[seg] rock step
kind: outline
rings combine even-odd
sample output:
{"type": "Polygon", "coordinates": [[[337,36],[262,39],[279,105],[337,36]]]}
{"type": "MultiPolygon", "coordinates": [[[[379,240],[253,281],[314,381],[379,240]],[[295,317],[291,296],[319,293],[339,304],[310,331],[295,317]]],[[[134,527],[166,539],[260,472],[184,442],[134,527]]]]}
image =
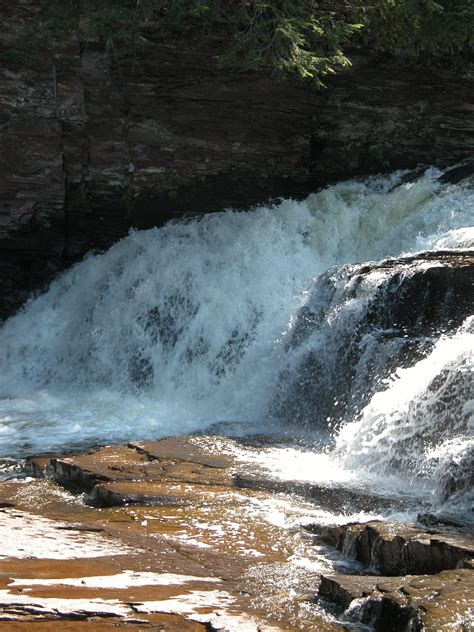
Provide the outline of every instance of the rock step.
{"type": "Polygon", "coordinates": [[[173,439],[104,447],[89,453],[52,458],[43,457],[32,459],[28,469],[38,477],[47,474],[69,490],[87,493],[89,503],[96,506],[118,506],[128,504],[173,504],[174,500],[169,494],[163,492],[163,484],[175,481],[180,484],[188,484],[220,487],[232,485],[233,477],[230,469],[231,461],[220,456],[209,454],[197,442],[190,438],[183,438],[179,440],[173,439]]]}
{"type": "Polygon", "coordinates": [[[370,493],[295,481],[280,481],[250,472],[236,472],[235,462],[230,458],[220,455],[208,454],[206,437],[182,437],[178,440],[173,438],[99,448],[88,453],[53,457],[35,457],[28,462],[28,471],[39,479],[45,475],[53,478],[64,487],[75,492],[87,493],[89,502],[96,506],[119,506],[125,504],[168,504],[173,501],[162,493],[161,486],[164,482],[177,481],[200,485],[229,486],[273,493],[290,493],[312,498],[337,513],[356,510],[377,511],[398,506],[398,499],[384,498],[370,493]]]}
{"type": "Polygon", "coordinates": [[[352,523],[344,525],[326,526],[309,526],[309,530],[317,534],[320,541],[334,547],[347,556],[386,576],[396,576],[410,574],[433,574],[441,571],[470,566],[474,557],[474,543],[472,538],[460,533],[441,533],[430,530],[398,523],[372,521],[368,523],[352,523]]]}
{"type": "Polygon", "coordinates": [[[318,594],[318,601],[329,601],[334,604],[345,621],[370,625],[375,632],[439,632],[443,630],[471,630],[474,623],[472,608],[474,592],[474,572],[465,569],[440,572],[438,575],[417,575],[401,577],[368,577],[340,575],[322,576],[318,594]]]}
{"type": "Polygon", "coordinates": [[[401,508],[407,506],[399,498],[386,496],[361,489],[352,489],[339,485],[292,480],[281,480],[270,478],[271,474],[266,473],[262,475],[252,472],[238,472],[234,478],[234,483],[237,487],[274,493],[295,494],[314,501],[335,513],[354,513],[358,511],[379,512],[389,509],[401,508]]]}
{"type": "MultiPolygon", "coordinates": [[[[237,461],[214,455],[225,441],[214,438],[179,438],[175,440],[101,448],[90,453],[32,459],[30,470],[49,474],[41,480],[0,481],[0,534],[0,630],[21,630],[27,625],[33,630],[122,629],[204,632],[214,630],[274,632],[301,629],[323,632],[341,632],[345,628],[316,610],[307,611],[308,586],[319,586],[319,574],[316,568],[297,569],[293,562],[293,554],[312,559],[317,556],[307,535],[273,520],[274,510],[281,511],[281,499],[235,486],[232,473],[239,467],[237,461]],[[63,483],[89,492],[90,504],[63,492],[49,475],[62,478],[63,483]],[[300,605],[305,621],[299,623],[300,605]]],[[[297,502],[287,509],[299,517],[306,507],[297,502]]]]}
{"type": "Polygon", "coordinates": [[[397,547],[418,543],[417,556],[464,566],[434,575],[394,577],[334,575],[320,577],[318,571],[304,568],[304,577],[292,574],[292,550],[313,560],[312,539],[294,529],[295,549],[289,543],[287,526],[276,526],[266,513],[273,496],[261,490],[244,489],[236,474],[240,467],[236,459],[215,455],[216,439],[199,436],[105,447],[86,454],[31,459],[30,469],[39,475],[46,472],[63,484],[89,493],[89,505],[64,499],[53,481],[2,482],[0,492],[5,508],[0,511],[2,534],[13,533],[0,555],[0,571],[4,578],[0,618],[11,617],[16,630],[20,622],[50,625],[46,621],[62,618],[61,626],[81,616],[94,631],[105,619],[100,608],[115,607],[109,618],[112,626],[136,626],[135,617],[143,619],[140,630],[150,625],[165,630],[190,629],[271,630],[262,623],[273,618],[267,604],[283,604],[284,619],[278,615],[277,629],[329,631],[345,631],[352,622],[380,632],[471,631],[474,596],[473,545],[467,536],[425,530],[398,523],[387,524],[374,522],[333,527],[314,526],[309,530],[348,555],[365,554],[365,561],[375,569],[373,550],[385,552],[380,559],[382,567],[400,556],[397,547]],[[318,598],[323,607],[330,601],[340,620],[328,619],[316,608],[307,608],[309,587],[312,601],[320,583],[318,598]],[[150,581],[158,573],[184,576],[184,586],[150,581]],[[304,622],[292,618],[297,602],[305,607],[304,622]],[[115,581],[132,573],[136,581],[123,586],[115,581]],[[183,602],[199,611],[183,612],[183,602]],[[283,568],[281,578],[275,577],[275,567],[283,568]],[[85,549],[86,558],[73,558],[85,549]],[[162,617],[176,617],[170,625],[162,617]],[[90,505],[108,507],[99,511],[90,505]],[[43,608],[31,613],[30,606],[43,608]],[[199,601],[200,595],[206,596],[206,603],[199,601]],[[188,627],[194,622],[205,627],[188,627]]]}

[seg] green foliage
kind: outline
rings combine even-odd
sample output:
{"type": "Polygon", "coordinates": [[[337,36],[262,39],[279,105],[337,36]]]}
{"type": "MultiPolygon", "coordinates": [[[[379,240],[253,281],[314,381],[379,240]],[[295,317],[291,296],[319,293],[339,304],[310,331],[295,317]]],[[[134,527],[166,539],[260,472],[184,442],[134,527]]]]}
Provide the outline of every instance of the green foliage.
{"type": "Polygon", "coordinates": [[[342,46],[348,42],[361,25],[340,15],[332,9],[333,3],[324,3],[311,0],[177,0],[164,4],[161,23],[165,32],[174,33],[187,29],[207,27],[207,33],[216,28],[226,33],[229,47],[219,56],[218,63],[220,67],[243,71],[267,69],[279,74],[293,74],[322,86],[321,78],[334,73],[338,68],[350,65],[350,61],[343,53],[342,46]]]}
{"type": "Polygon", "coordinates": [[[34,66],[38,59],[38,55],[49,51],[57,38],[64,39],[65,34],[71,31],[74,19],[77,15],[75,4],[72,0],[65,0],[61,2],[55,0],[49,2],[39,2],[32,13],[21,36],[17,41],[14,47],[8,49],[1,54],[1,58],[25,65],[34,66]]]}
{"type": "Polygon", "coordinates": [[[378,50],[397,52],[402,50],[409,56],[426,58],[439,61],[451,61],[457,56],[471,54],[474,48],[474,2],[470,0],[377,0],[372,3],[360,2],[361,19],[364,23],[366,41],[371,42],[378,50]]]}
{"type": "Polygon", "coordinates": [[[211,44],[216,49],[216,60],[219,67],[239,71],[264,71],[277,76],[292,75],[321,87],[325,77],[351,64],[345,52],[350,42],[361,43],[379,50],[427,60],[446,61],[471,54],[474,47],[474,0],[148,0],[147,0],[38,0],[38,5],[24,34],[14,47],[4,52],[3,57],[17,63],[33,63],[39,51],[52,51],[56,44],[68,39],[72,32],[79,33],[83,40],[100,40],[111,44],[114,51],[127,52],[137,49],[146,42],[147,25],[153,27],[153,37],[176,43],[185,35],[185,45],[211,44]]]}
{"type": "Polygon", "coordinates": [[[144,41],[141,32],[143,25],[151,18],[158,3],[153,0],[104,0],[83,0],[80,4],[81,28],[84,34],[103,41],[112,41],[116,47],[128,49],[144,41]]]}
{"type": "Polygon", "coordinates": [[[34,65],[39,53],[51,52],[57,44],[66,41],[72,33],[79,33],[83,39],[95,39],[110,42],[121,49],[132,48],[144,40],[141,35],[142,27],[158,4],[156,0],[39,0],[37,6],[26,26],[25,31],[13,47],[3,52],[2,58],[19,63],[34,65]]]}

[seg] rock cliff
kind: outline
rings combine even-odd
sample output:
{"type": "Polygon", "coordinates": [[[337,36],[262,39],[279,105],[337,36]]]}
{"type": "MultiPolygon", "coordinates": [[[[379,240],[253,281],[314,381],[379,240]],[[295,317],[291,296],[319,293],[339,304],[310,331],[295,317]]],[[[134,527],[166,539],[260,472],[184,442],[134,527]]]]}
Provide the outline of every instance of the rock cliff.
{"type": "MultiPolygon", "coordinates": [[[[299,196],[337,179],[425,163],[446,165],[464,158],[472,151],[474,136],[474,76],[467,71],[416,68],[360,51],[352,55],[354,68],[332,79],[326,91],[254,74],[230,74],[215,69],[215,50],[200,48],[193,40],[184,40],[173,47],[159,42],[157,33],[146,33],[147,43],[132,55],[120,56],[104,43],[81,40],[77,30],[47,57],[38,54],[32,67],[2,61],[0,68],[0,246],[0,319],[13,312],[32,289],[91,249],[106,248],[133,227],[147,228],[184,213],[199,213],[231,206],[244,207],[281,195],[299,196]]],[[[0,5],[0,52],[9,48],[23,31],[36,3],[24,0],[0,5]]]]}

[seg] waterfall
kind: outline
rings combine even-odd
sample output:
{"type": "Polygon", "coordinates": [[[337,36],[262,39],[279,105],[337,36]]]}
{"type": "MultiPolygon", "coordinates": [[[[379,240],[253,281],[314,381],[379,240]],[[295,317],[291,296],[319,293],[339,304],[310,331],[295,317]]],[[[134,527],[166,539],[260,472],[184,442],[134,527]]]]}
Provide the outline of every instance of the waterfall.
{"type": "MultiPolygon", "coordinates": [[[[403,333],[395,336],[376,307],[382,303],[390,305],[407,268],[414,279],[417,270],[440,266],[436,259],[410,263],[412,253],[462,250],[473,246],[474,191],[471,183],[445,184],[433,168],[412,182],[402,173],[333,185],[301,201],[285,200],[244,213],[228,210],[185,222],[176,221],[155,229],[132,233],[103,254],[91,254],[56,280],[45,294],[32,299],[0,329],[0,456],[17,456],[42,451],[201,431],[216,423],[231,422],[242,430],[294,425],[329,434],[339,458],[356,468],[363,460],[369,467],[406,467],[398,446],[407,449],[417,431],[416,451],[426,453],[426,471],[452,471],[454,458],[467,458],[469,374],[472,369],[473,340],[469,323],[456,322],[457,333],[417,330],[408,353],[403,333]],[[453,420],[428,427],[437,413],[439,397],[455,400],[453,420]],[[385,259],[402,255],[407,261],[402,275],[385,259]],[[351,352],[350,371],[344,359],[351,352]],[[458,433],[459,450],[451,434],[458,433]]],[[[415,454],[406,457],[414,470],[421,465],[415,454]]],[[[446,495],[446,476],[438,484],[440,496],[446,495]]]]}
{"type": "Polygon", "coordinates": [[[472,510],[474,498],[474,438],[474,318],[470,316],[454,334],[440,337],[429,354],[411,367],[399,369],[391,375],[388,387],[375,393],[356,420],[342,426],[337,439],[337,453],[346,465],[356,469],[362,464],[365,469],[385,474],[403,472],[405,476],[422,477],[435,482],[433,489],[436,503],[454,511],[458,508],[472,510]]]}

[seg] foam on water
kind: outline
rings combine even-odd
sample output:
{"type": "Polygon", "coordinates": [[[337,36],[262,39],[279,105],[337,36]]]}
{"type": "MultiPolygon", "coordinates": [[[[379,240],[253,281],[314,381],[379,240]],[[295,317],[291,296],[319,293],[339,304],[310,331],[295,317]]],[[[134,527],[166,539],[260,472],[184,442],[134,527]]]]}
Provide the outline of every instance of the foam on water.
{"type": "Polygon", "coordinates": [[[389,388],[376,393],[357,419],[342,426],[338,436],[335,454],[340,465],[367,473],[376,473],[382,485],[393,475],[400,485],[418,480],[430,481],[434,506],[456,511],[460,509],[469,511],[466,517],[474,510],[473,481],[474,445],[473,435],[474,425],[474,318],[470,317],[454,335],[441,337],[427,356],[409,368],[400,369],[392,376],[389,388]]]}
{"type": "MultiPolygon", "coordinates": [[[[468,247],[473,241],[474,192],[470,184],[442,185],[433,169],[415,182],[402,183],[402,173],[334,185],[301,201],[284,200],[272,207],[263,206],[247,213],[229,211],[207,215],[195,221],[171,223],[159,229],[134,232],[102,255],[91,255],[53,283],[47,293],[31,301],[0,329],[0,455],[15,456],[50,450],[195,432],[218,422],[233,422],[234,426],[271,429],[270,409],[276,398],[282,367],[292,365],[287,355],[299,352],[286,345],[299,309],[305,304],[317,276],[334,266],[424,250],[468,247]]],[[[376,444],[378,432],[369,417],[381,400],[374,399],[356,427],[365,434],[349,447],[350,426],[340,437],[339,450],[353,456],[376,444]]],[[[395,386],[382,394],[383,398],[399,397],[395,386]]],[[[390,416],[390,404],[384,401],[380,415],[390,416]]],[[[411,394],[416,397],[414,380],[406,379],[411,394]]],[[[433,367],[427,360],[425,382],[433,367]]],[[[467,337],[458,344],[465,347],[467,337]]]]}

